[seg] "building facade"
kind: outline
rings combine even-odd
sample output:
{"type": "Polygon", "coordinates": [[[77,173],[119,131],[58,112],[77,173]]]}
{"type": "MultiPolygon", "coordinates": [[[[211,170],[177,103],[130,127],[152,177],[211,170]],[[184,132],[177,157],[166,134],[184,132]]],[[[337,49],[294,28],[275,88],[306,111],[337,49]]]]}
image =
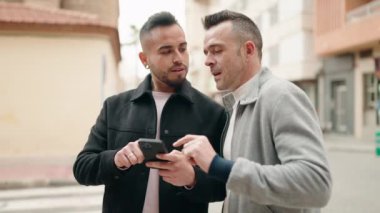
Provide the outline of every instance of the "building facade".
{"type": "Polygon", "coordinates": [[[0,153],[1,157],[14,156],[34,156],[43,155],[74,156],[82,147],[106,97],[120,91],[123,87],[118,74],[118,66],[120,59],[120,46],[116,21],[118,14],[117,0],[91,1],[75,1],[77,5],[70,1],[46,0],[2,1],[0,3],[0,99],[0,153]],[[103,5],[112,5],[112,7],[103,7],[103,5]],[[105,18],[108,13],[111,17],[105,18]]]}
{"type": "Polygon", "coordinates": [[[321,62],[316,56],[313,49],[313,24],[312,20],[313,4],[313,0],[292,0],[292,2],[275,0],[257,0],[253,1],[243,0],[236,0],[232,1],[222,0],[192,0],[187,2],[187,30],[190,54],[192,58],[190,67],[191,69],[191,77],[195,78],[198,86],[201,90],[211,95],[217,93],[212,77],[209,72],[207,67],[203,65],[204,58],[203,53],[203,42],[204,32],[201,22],[201,17],[225,9],[241,12],[253,19],[258,26],[262,34],[263,40],[263,57],[262,62],[263,66],[268,66],[276,75],[292,81],[301,87],[307,93],[318,110],[317,81],[317,75],[321,66],[321,62]]]}
{"type": "Polygon", "coordinates": [[[380,122],[379,96],[380,94],[380,23],[380,0],[314,0],[315,10],[315,50],[317,55],[323,59],[323,65],[319,76],[319,80],[322,90],[320,92],[322,113],[325,130],[336,133],[353,135],[358,138],[373,140],[376,129],[379,128],[380,122]]]}

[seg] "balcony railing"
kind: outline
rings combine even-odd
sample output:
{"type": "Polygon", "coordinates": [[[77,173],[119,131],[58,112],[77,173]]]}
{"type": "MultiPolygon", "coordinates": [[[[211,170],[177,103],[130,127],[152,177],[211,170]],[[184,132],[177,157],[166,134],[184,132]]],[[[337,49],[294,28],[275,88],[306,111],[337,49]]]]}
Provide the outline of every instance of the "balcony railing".
{"type": "Polygon", "coordinates": [[[349,22],[353,22],[361,19],[367,16],[368,16],[376,14],[380,14],[380,0],[376,0],[364,5],[357,8],[347,13],[346,17],[346,21],[349,22]]]}

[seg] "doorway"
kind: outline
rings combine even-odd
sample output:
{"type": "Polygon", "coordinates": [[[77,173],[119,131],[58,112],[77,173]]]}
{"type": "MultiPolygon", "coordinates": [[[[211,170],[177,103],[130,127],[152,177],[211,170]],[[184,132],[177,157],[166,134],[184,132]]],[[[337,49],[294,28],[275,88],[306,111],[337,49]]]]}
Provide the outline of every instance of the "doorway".
{"type": "Polygon", "coordinates": [[[332,90],[331,97],[331,106],[332,104],[331,110],[332,126],[332,130],[339,133],[346,133],[348,129],[347,128],[347,89],[346,82],[343,80],[339,80],[337,81],[333,81],[331,86],[332,90]]]}

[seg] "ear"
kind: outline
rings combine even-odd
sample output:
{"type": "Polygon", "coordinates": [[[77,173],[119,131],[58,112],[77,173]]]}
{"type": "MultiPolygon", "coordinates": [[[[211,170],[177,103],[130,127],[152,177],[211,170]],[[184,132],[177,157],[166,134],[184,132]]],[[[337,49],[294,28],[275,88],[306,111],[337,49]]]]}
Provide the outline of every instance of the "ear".
{"type": "Polygon", "coordinates": [[[147,59],[146,55],[142,52],[140,52],[139,55],[140,60],[144,67],[146,67],[147,63],[147,59]]]}
{"type": "Polygon", "coordinates": [[[256,50],[256,47],[253,41],[247,41],[245,44],[245,53],[248,55],[246,56],[251,55],[255,54],[256,50]]]}

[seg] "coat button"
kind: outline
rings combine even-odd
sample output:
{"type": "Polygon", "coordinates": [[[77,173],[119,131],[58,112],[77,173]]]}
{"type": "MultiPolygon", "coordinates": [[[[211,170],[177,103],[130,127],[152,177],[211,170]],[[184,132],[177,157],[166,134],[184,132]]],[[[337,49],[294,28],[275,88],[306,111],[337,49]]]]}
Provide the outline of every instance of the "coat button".
{"type": "Polygon", "coordinates": [[[115,177],[114,175],[114,179],[118,180],[120,177],[116,175],[115,177]]]}
{"type": "Polygon", "coordinates": [[[169,130],[164,130],[164,134],[169,134],[169,130]]]}

